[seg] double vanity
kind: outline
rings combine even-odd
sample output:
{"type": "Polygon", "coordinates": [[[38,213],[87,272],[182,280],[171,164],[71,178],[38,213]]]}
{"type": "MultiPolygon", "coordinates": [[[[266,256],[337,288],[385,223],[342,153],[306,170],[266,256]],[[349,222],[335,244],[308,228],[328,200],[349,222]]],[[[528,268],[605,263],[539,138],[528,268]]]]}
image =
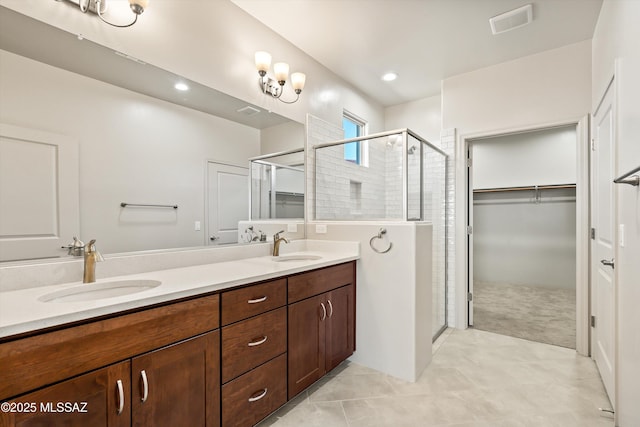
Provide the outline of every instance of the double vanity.
{"type": "Polygon", "coordinates": [[[100,279],[94,284],[62,284],[0,292],[0,397],[3,407],[0,417],[0,426],[70,425],[113,426],[251,426],[267,416],[350,356],[355,351],[355,295],[357,250],[331,251],[328,245],[322,250],[285,254],[278,258],[263,256],[100,279]]]}

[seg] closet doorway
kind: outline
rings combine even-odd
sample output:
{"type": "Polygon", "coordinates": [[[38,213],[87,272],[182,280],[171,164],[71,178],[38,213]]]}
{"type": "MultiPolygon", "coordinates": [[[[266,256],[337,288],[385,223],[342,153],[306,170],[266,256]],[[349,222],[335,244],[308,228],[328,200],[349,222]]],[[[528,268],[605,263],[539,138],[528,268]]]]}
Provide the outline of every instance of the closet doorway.
{"type": "Polygon", "coordinates": [[[576,349],[576,261],[577,251],[576,226],[577,218],[576,199],[578,134],[576,124],[558,127],[468,140],[469,168],[469,223],[472,227],[469,231],[469,324],[475,328],[501,334],[576,349]]]}

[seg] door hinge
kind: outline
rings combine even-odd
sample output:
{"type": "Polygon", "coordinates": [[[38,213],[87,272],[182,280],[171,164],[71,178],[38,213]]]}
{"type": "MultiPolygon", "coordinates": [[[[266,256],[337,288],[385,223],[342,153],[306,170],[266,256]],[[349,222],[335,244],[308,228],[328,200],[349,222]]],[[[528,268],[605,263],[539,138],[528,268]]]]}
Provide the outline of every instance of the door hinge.
{"type": "Polygon", "coordinates": [[[595,235],[596,231],[595,228],[591,228],[590,233],[590,238],[593,240],[595,240],[595,235]]]}
{"type": "Polygon", "coordinates": [[[596,325],[596,318],[595,316],[591,316],[590,321],[590,325],[591,327],[595,327],[596,325]]]}
{"type": "Polygon", "coordinates": [[[468,227],[467,225],[467,233],[468,235],[472,235],[473,233],[473,226],[469,225],[468,227]]]}
{"type": "Polygon", "coordinates": [[[471,292],[468,292],[467,295],[467,301],[471,302],[472,300],[473,302],[473,296],[471,292]]]}
{"type": "Polygon", "coordinates": [[[466,166],[468,167],[472,167],[472,160],[471,158],[467,158],[466,162],[466,166]]]}
{"type": "Polygon", "coordinates": [[[591,142],[591,150],[594,151],[595,151],[595,139],[592,139],[591,142]]]}

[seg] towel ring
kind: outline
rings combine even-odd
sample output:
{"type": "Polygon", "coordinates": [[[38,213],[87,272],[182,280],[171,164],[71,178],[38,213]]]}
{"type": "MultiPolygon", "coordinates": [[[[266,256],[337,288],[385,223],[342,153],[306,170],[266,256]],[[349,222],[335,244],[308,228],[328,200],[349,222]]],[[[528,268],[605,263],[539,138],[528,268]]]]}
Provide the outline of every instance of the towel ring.
{"type": "Polygon", "coordinates": [[[392,244],[393,243],[389,242],[389,247],[384,250],[380,250],[376,248],[373,244],[374,240],[377,239],[382,239],[383,235],[387,233],[387,230],[384,228],[380,228],[378,234],[373,236],[370,240],[370,246],[375,252],[383,254],[388,252],[392,249],[392,244]]]}

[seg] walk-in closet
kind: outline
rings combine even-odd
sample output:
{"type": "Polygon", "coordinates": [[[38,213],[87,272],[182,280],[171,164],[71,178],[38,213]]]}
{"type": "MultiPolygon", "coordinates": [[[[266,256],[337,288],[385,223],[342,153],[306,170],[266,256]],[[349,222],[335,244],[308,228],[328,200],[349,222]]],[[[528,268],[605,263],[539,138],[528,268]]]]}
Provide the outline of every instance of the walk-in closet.
{"type": "Polygon", "coordinates": [[[472,300],[470,307],[470,322],[475,328],[520,338],[572,348],[576,346],[576,126],[566,126],[515,134],[504,135],[472,141],[469,147],[472,160],[470,216],[473,224],[470,257],[473,281],[470,285],[472,300]]]}

